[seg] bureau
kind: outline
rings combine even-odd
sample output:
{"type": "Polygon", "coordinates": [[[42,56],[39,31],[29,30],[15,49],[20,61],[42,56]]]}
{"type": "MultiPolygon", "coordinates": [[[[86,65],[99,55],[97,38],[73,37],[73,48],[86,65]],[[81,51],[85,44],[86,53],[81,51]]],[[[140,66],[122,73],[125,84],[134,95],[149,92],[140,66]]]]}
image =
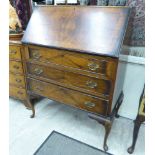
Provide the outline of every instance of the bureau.
{"type": "Polygon", "coordinates": [[[23,45],[21,43],[21,38],[17,38],[19,39],[10,40],[9,45],[9,96],[14,98],[17,99],[21,100],[27,108],[30,108],[29,103],[28,105],[26,101],[27,99],[26,90],[26,86],[24,72],[23,64],[22,59],[22,52],[24,49],[23,45]]]}
{"type": "MultiPolygon", "coordinates": [[[[121,68],[119,64],[119,55],[129,16],[129,8],[125,7],[102,7],[70,6],[55,6],[51,7],[45,6],[35,8],[34,10],[22,40],[24,46],[23,57],[24,66],[26,73],[26,78],[27,88],[26,92],[29,98],[34,94],[42,96],[79,109],[87,112],[89,117],[96,120],[105,126],[105,134],[103,148],[108,151],[107,139],[111,129],[113,120],[115,116],[118,117],[118,111],[124,96],[122,89],[123,81],[119,81],[120,77],[123,79],[125,69],[121,68]]],[[[33,112],[31,117],[35,117],[35,106],[29,101],[33,112]]]]}
{"type": "MultiPolygon", "coordinates": [[[[19,100],[24,104],[27,109],[31,109],[32,107],[27,96],[27,87],[25,73],[25,69],[23,60],[23,56],[25,48],[23,44],[21,42],[21,34],[19,35],[14,35],[9,38],[10,39],[9,42],[9,96],[12,98],[19,100]]],[[[31,95],[31,102],[37,101],[41,98],[39,96],[35,95],[31,95]]]]}

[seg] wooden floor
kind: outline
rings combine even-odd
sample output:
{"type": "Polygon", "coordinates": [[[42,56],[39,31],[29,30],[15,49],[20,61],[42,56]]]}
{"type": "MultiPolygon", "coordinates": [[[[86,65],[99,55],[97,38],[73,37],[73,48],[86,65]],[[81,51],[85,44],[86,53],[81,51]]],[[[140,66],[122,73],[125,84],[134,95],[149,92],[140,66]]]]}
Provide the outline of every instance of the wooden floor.
{"type": "MultiPolygon", "coordinates": [[[[32,155],[36,150],[43,142],[50,133],[54,130],[78,140],[100,149],[102,149],[103,140],[104,134],[104,128],[94,120],[88,118],[85,112],[63,105],[47,99],[43,99],[36,104],[36,117],[32,119],[30,117],[31,111],[26,109],[19,101],[10,98],[10,155],[32,155]]],[[[108,141],[109,148],[109,152],[115,155],[128,155],[127,150],[131,143],[132,137],[133,125],[133,121],[125,118],[120,117],[119,119],[115,119],[108,141]]],[[[145,153],[144,144],[145,146],[145,129],[144,124],[142,124],[136,146],[135,151],[132,155],[144,155],[145,153]]]]}

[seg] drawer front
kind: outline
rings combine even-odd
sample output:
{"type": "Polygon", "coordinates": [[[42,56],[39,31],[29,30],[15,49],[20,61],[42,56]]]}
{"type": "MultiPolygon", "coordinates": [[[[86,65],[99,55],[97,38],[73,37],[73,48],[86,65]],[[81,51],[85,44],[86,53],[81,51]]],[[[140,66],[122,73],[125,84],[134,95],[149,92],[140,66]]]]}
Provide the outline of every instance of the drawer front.
{"type": "Polygon", "coordinates": [[[39,65],[28,63],[27,64],[27,68],[28,74],[35,75],[40,77],[44,77],[44,78],[52,80],[54,82],[59,82],[68,86],[73,86],[84,89],[93,94],[95,93],[93,92],[106,95],[110,95],[111,87],[111,82],[107,80],[94,78],[82,75],[76,73],[68,72],[56,69],[57,68],[42,66],[43,65],[39,65]]]}
{"type": "Polygon", "coordinates": [[[108,77],[111,78],[115,77],[117,65],[117,62],[112,60],[113,59],[108,58],[85,54],[80,53],[72,52],[61,50],[52,49],[42,48],[33,48],[29,47],[28,50],[28,58],[32,60],[35,60],[43,62],[57,64],[66,67],[83,70],[88,72],[97,73],[103,74],[108,77]]]}
{"type": "Polygon", "coordinates": [[[57,85],[44,82],[39,81],[32,79],[28,79],[29,90],[35,93],[51,99],[73,106],[81,109],[95,113],[102,114],[100,115],[105,115],[107,114],[108,102],[109,101],[105,100],[95,97],[82,93],[62,87],[61,87],[57,85]]]}
{"type": "Polygon", "coordinates": [[[25,83],[24,76],[20,75],[16,75],[11,73],[9,75],[9,83],[12,85],[14,85],[18,87],[25,87],[25,83]]]}
{"type": "Polygon", "coordinates": [[[20,62],[14,61],[10,61],[9,64],[9,68],[10,72],[15,73],[23,74],[23,70],[22,63],[20,62]]]}
{"type": "Polygon", "coordinates": [[[9,57],[10,59],[14,59],[21,60],[21,58],[20,47],[11,45],[9,47],[9,57]]]}
{"type": "Polygon", "coordinates": [[[23,100],[27,99],[26,98],[26,90],[22,88],[20,88],[13,86],[9,86],[9,96],[13,97],[23,100]]]}

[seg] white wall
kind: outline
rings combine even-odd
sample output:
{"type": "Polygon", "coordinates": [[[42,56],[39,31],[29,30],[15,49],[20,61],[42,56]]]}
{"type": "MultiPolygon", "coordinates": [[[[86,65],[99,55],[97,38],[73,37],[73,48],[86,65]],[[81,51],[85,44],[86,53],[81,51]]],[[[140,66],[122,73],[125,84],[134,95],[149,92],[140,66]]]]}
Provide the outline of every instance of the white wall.
{"type": "Polygon", "coordinates": [[[145,81],[145,62],[144,57],[137,57],[133,56],[121,55],[120,60],[121,65],[125,65],[126,69],[125,78],[123,89],[124,93],[124,99],[119,111],[119,114],[124,117],[130,118],[131,119],[135,119],[135,116],[136,118],[139,103],[139,99],[143,89],[145,81]]]}

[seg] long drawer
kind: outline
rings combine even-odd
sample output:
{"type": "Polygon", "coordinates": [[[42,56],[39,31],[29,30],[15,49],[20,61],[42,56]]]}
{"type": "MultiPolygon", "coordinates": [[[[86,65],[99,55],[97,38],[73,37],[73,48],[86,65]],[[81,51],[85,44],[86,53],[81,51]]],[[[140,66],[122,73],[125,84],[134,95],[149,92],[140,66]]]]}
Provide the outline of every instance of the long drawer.
{"type": "Polygon", "coordinates": [[[23,75],[19,75],[11,73],[9,75],[9,83],[12,85],[14,85],[18,87],[23,87],[24,88],[25,87],[25,83],[24,76],[23,75]]]}
{"type": "Polygon", "coordinates": [[[108,96],[110,95],[111,87],[111,82],[108,80],[94,78],[82,75],[75,73],[64,71],[51,67],[44,66],[42,65],[38,65],[30,63],[27,63],[27,70],[28,74],[35,75],[39,77],[44,77],[44,78],[52,80],[54,82],[59,82],[60,84],[64,84],[69,86],[73,86],[84,89],[90,92],[91,94],[98,93],[102,95],[106,95],[108,96]]]}
{"type": "Polygon", "coordinates": [[[21,58],[20,47],[18,46],[13,45],[9,45],[9,57],[10,59],[14,59],[21,60],[21,58]]]}
{"type": "Polygon", "coordinates": [[[80,109],[95,113],[103,115],[107,115],[108,103],[110,101],[89,95],[73,90],[69,89],[53,84],[52,84],[45,82],[28,78],[28,84],[29,88],[28,89],[32,92],[40,95],[57,101],[60,102],[76,107],[80,109]]]}
{"type": "Polygon", "coordinates": [[[23,67],[21,62],[17,61],[9,61],[9,68],[10,72],[19,74],[23,74],[23,67]]]}
{"type": "Polygon", "coordinates": [[[10,85],[9,88],[9,96],[22,100],[25,100],[26,98],[26,90],[22,88],[19,88],[15,86],[10,85]]]}
{"type": "Polygon", "coordinates": [[[74,69],[83,70],[94,73],[99,73],[104,75],[111,79],[115,79],[116,70],[117,66],[117,61],[114,59],[107,57],[103,57],[85,54],[83,52],[83,54],[75,52],[71,52],[63,50],[52,49],[39,47],[33,46],[28,46],[27,50],[26,59],[49,63],[52,63],[60,65],[65,67],[69,67],[74,69]]]}

